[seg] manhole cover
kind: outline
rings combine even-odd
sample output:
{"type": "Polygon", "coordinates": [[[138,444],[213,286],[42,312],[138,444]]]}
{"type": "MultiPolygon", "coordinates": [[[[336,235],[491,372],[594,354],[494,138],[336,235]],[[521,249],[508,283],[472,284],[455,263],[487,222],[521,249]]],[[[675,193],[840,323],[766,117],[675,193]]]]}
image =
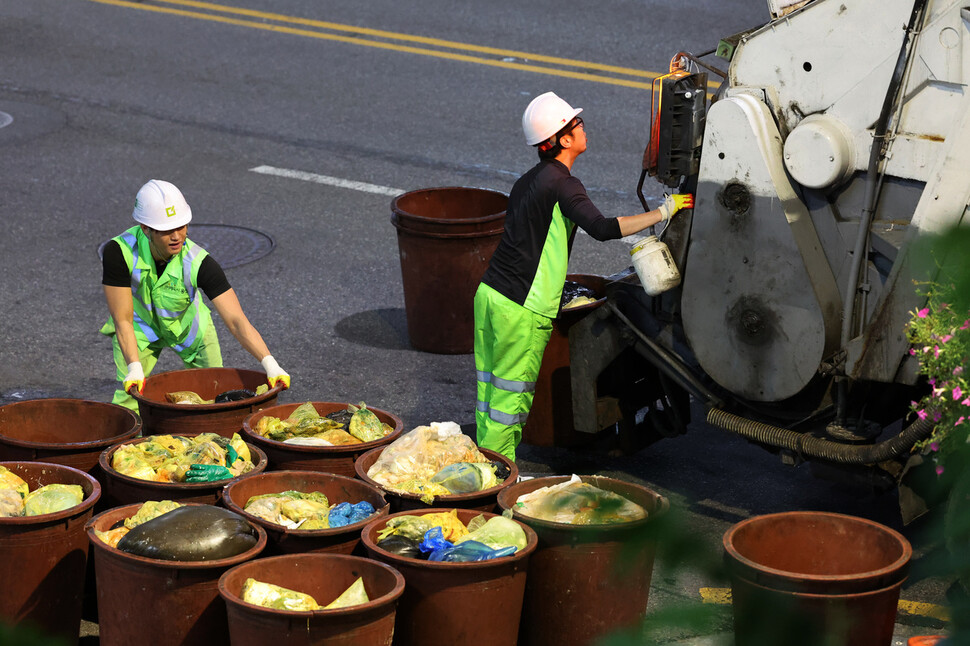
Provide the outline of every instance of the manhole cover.
{"type": "MultiPolygon", "coordinates": [[[[257,230],[230,225],[208,224],[189,224],[189,238],[209,252],[224,269],[240,266],[262,258],[272,251],[275,245],[274,240],[268,235],[257,230]]],[[[98,248],[99,258],[103,256],[103,250],[108,241],[104,241],[98,248]]]]}

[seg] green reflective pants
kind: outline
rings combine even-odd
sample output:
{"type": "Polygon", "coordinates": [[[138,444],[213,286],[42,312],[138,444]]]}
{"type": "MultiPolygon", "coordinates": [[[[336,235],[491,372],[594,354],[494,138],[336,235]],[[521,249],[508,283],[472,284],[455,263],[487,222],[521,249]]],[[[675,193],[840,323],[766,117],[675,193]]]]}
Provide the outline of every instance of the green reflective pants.
{"type": "MultiPolygon", "coordinates": [[[[219,367],[223,366],[220,346],[215,326],[210,324],[204,334],[196,356],[191,362],[184,362],[185,368],[198,368],[219,367]]],[[[139,351],[139,357],[146,379],[152,370],[165,346],[156,346],[150,345],[146,348],[139,351]]],[[[113,356],[119,385],[127,375],[127,363],[121,351],[116,335],[112,334],[113,356]]],[[[115,391],[112,403],[123,406],[137,412],[139,411],[137,400],[120,388],[115,391]]]]}
{"type": "Polygon", "coordinates": [[[474,347],[477,378],[477,397],[476,416],[478,446],[498,452],[514,461],[516,448],[521,440],[523,427],[531,408],[543,354],[552,332],[552,319],[535,313],[515,303],[485,284],[480,284],[474,299],[475,328],[474,347]]]}

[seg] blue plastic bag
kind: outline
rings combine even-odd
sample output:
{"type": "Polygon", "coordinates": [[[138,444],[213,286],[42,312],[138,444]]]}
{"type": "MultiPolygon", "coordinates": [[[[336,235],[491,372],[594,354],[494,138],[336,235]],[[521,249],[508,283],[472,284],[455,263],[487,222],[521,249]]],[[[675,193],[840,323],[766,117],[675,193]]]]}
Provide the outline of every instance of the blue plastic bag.
{"type": "Polygon", "coordinates": [[[432,552],[427,560],[432,561],[455,562],[465,562],[482,561],[511,555],[517,551],[516,546],[510,546],[499,549],[494,549],[480,542],[472,540],[467,540],[452,546],[445,547],[432,552]]]}
{"type": "Polygon", "coordinates": [[[331,528],[341,527],[359,522],[365,519],[375,512],[373,505],[365,501],[363,501],[352,505],[346,502],[342,502],[335,505],[329,510],[328,519],[331,528]]]}
{"type": "Polygon", "coordinates": [[[433,553],[441,549],[453,547],[453,543],[443,538],[443,532],[441,526],[435,526],[428,530],[425,534],[419,546],[422,553],[433,553]]]}

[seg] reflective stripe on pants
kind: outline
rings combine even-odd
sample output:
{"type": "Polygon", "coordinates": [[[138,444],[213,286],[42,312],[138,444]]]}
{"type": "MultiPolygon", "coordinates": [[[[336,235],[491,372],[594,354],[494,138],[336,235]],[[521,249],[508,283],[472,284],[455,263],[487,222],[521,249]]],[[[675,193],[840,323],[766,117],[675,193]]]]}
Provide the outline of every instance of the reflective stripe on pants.
{"type": "Polygon", "coordinates": [[[552,319],[535,313],[513,302],[484,283],[477,290],[474,303],[475,321],[474,351],[477,376],[477,400],[476,413],[477,439],[480,447],[496,451],[514,461],[516,448],[521,440],[522,430],[533,402],[535,387],[544,351],[552,333],[552,319]]]}

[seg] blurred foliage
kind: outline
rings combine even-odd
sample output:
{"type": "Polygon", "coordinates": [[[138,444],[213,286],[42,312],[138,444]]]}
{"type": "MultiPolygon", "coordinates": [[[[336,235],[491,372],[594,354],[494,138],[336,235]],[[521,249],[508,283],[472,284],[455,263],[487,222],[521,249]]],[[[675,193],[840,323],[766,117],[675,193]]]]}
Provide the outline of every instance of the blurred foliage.
{"type": "Polygon", "coordinates": [[[67,640],[46,635],[28,626],[12,626],[0,623],[0,646],[68,646],[67,640]]]}

